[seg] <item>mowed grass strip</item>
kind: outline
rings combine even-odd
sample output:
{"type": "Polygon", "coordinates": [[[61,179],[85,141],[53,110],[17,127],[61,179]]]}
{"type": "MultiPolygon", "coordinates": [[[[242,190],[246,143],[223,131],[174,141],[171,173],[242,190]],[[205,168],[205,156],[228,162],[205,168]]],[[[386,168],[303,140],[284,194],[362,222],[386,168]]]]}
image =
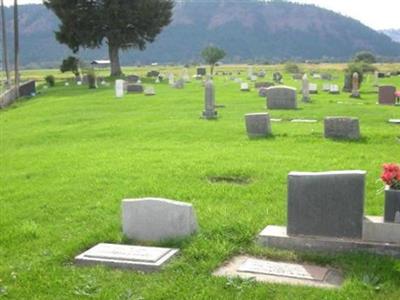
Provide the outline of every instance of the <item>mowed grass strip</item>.
{"type": "MultiPolygon", "coordinates": [[[[387,124],[389,118],[400,118],[400,107],[378,106],[372,77],[366,79],[362,87],[362,100],[350,99],[348,94],[332,95],[320,91],[309,104],[300,103],[300,108],[294,111],[280,110],[269,111],[272,118],[283,118],[282,122],[272,123],[273,137],[250,141],[245,134],[244,113],[266,111],[264,98],[259,97],[255,88],[249,93],[240,92],[240,86],[224,76],[216,76],[216,102],[226,107],[218,109],[220,118],[214,121],[200,119],[203,108],[203,88],[199,81],[192,81],[182,90],[176,90],[165,84],[153,84],[158,95],[151,97],[131,93],[121,100],[115,98],[112,86],[92,90],[72,85],[66,88],[61,81],[55,88],[44,89],[33,99],[22,101],[0,112],[1,155],[0,246],[0,297],[12,299],[76,299],[89,297],[98,299],[400,299],[400,261],[391,258],[360,254],[329,256],[297,253],[260,248],[254,242],[256,235],[268,224],[286,224],[286,178],[290,171],[317,171],[359,169],[368,171],[367,184],[366,214],[379,215],[383,213],[383,194],[377,194],[382,185],[378,180],[383,162],[400,162],[399,126],[387,124]],[[154,244],[182,248],[179,256],[159,274],[143,274],[100,267],[77,267],[72,264],[74,256],[100,242],[127,243],[121,232],[120,203],[123,198],[137,198],[147,196],[163,197],[194,203],[201,229],[198,234],[188,239],[154,244]],[[346,279],[343,287],[336,291],[259,283],[234,279],[216,278],[211,275],[215,268],[239,252],[273,259],[314,262],[343,269],[346,279]],[[362,140],[353,142],[323,139],[323,116],[351,116],[360,118],[362,140]],[[294,118],[318,119],[316,124],[289,123],[294,118]],[[245,184],[230,183],[230,179],[245,179],[245,184]]],[[[284,74],[285,84],[299,88],[301,83],[292,80],[290,74],[284,74]]],[[[400,77],[392,77],[380,81],[400,86],[400,77]]],[[[335,70],[337,84],[342,85],[342,73],[335,70]]],[[[323,80],[309,79],[321,88],[323,80]]],[[[37,71],[36,76],[40,79],[47,71],[37,71]]],[[[242,79],[247,74],[245,66],[242,70],[242,79]]],[[[269,69],[267,81],[272,76],[269,69]]]]}

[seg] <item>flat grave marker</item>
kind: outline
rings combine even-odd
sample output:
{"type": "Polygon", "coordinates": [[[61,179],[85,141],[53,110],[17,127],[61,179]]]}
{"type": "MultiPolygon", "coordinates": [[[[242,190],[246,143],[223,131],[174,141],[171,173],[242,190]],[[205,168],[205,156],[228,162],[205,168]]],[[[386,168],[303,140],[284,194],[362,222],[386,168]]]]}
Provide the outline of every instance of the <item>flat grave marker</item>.
{"type": "Polygon", "coordinates": [[[78,264],[87,264],[85,265],[101,264],[119,268],[129,268],[147,272],[148,271],[157,271],[179,251],[177,249],[137,246],[100,243],[81,254],[75,257],[75,262],[78,264]]]}

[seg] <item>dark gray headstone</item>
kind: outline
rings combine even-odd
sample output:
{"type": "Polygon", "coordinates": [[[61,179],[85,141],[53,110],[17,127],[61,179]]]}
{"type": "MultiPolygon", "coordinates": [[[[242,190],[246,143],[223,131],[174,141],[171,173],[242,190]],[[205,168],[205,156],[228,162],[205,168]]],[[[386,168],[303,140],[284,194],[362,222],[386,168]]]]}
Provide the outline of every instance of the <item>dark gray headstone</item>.
{"type": "Polygon", "coordinates": [[[395,97],[396,87],[394,86],[380,86],[379,89],[379,104],[390,105],[394,105],[396,101],[395,97]]]}
{"type": "Polygon", "coordinates": [[[346,74],[345,77],[343,91],[346,92],[351,92],[352,90],[352,76],[350,74],[346,74]]]}
{"type": "Polygon", "coordinates": [[[296,109],[297,107],[296,93],[296,89],[294,88],[283,86],[276,86],[278,87],[273,87],[267,88],[267,108],[270,109],[296,109]]]}
{"type": "Polygon", "coordinates": [[[138,84],[128,84],[127,87],[127,92],[130,93],[143,93],[144,89],[142,85],[138,84]]]}
{"type": "Polygon", "coordinates": [[[352,140],[356,140],[360,138],[360,131],[359,122],[358,118],[342,117],[326,117],[324,120],[324,132],[325,138],[346,139],[352,140]]]}
{"type": "Polygon", "coordinates": [[[267,95],[267,88],[263,87],[262,86],[259,90],[259,96],[262,97],[266,97],[267,95]]]}
{"type": "Polygon", "coordinates": [[[386,191],[385,189],[385,200],[384,221],[386,222],[395,222],[396,213],[400,213],[400,191],[398,190],[387,189],[386,191]]]}
{"type": "Polygon", "coordinates": [[[205,83],[205,87],[204,102],[205,108],[203,112],[203,118],[208,119],[213,119],[217,118],[217,112],[215,109],[215,90],[213,82],[209,80],[205,83]]]}
{"type": "Polygon", "coordinates": [[[250,114],[246,114],[245,117],[246,127],[249,138],[255,138],[266,137],[271,134],[271,128],[270,117],[268,113],[252,113],[250,114]]]}
{"type": "Polygon", "coordinates": [[[353,238],[360,239],[362,235],[363,214],[366,171],[339,171],[337,172],[313,173],[291,172],[288,177],[288,222],[287,231],[288,235],[320,236],[338,238],[353,238]]]}
{"type": "Polygon", "coordinates": [[[36,94],[36,84],[34,80],[30,80],[32,81],[29,81],[20,85],[19,90],[19,95],[20,97],[31,96],[35,94],[36,94]]]}
{"type": "Polygon", "coordinates": [[[125,80],[129,83],[134,83],[138,82],[140,78],[138,77],[140,76],[134,75],[130,75],[126,76],[125,80]]]}

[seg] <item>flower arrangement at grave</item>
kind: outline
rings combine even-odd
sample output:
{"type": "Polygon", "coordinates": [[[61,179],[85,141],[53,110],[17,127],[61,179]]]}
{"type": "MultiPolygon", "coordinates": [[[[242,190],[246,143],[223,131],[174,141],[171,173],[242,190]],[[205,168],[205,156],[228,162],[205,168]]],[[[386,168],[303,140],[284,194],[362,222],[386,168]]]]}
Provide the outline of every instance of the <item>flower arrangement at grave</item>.
{"type": "Polygon", "coordinates": [[[383,165],[383,171],[381,175],[381,180],[391,189],[396,190],[400,190],[400,165],[395,163],[389,163],[383,165]]]}

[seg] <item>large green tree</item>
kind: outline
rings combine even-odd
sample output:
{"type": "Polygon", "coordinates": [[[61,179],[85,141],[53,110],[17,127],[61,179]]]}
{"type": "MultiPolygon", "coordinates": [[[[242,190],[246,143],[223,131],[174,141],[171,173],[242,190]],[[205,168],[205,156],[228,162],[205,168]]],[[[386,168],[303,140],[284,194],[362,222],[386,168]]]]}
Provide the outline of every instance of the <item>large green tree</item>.
{"type": "Polygon", "coordinates": [[[118,76],[122,74],[119,59],[119,51],[131,48],[144,49],[147,43],[151,43],[164,27],[171,22],[173,5],[174,0],[44,0],[44,4],[55,13],[61,22],[59,29],[56,33],[56,37],[58,41],[65,44],[75,52],[78,52],[80,48],[97,48],[106,43],[109,50],[109,56],[111,63],[111,76],[118,76]]]}

